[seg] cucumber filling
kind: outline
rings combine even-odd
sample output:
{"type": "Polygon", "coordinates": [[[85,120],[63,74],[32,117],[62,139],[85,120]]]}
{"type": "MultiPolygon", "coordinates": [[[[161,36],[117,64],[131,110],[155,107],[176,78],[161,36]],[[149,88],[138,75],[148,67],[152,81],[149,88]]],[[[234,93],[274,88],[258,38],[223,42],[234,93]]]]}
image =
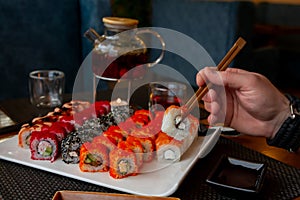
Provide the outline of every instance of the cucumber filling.
{"type": "Polygon", "coordinates": [[[87,164],[97,167],[97,166],[101,166],[103,164],[103,160],[102,160],[101,156],[94,154],[89,153],[89,155],[88,153],[84,162],[87,164]]]}
{"type": "Polygon", "coordinates": [[[44,141],[40,141],[37,148],[38,154],[39,154],[46,157],[49,156],[51,156],[53,152],[53,148],[50,142],[48,141],[42,140],[44,141]]]}

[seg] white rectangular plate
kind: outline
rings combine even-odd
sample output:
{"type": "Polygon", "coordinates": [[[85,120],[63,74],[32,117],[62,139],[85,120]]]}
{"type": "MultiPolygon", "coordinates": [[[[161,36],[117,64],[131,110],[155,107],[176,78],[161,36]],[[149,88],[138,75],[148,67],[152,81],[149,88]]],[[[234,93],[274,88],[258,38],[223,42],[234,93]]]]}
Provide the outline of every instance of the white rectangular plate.
{"type": "Polygon", "coordinates": [[[72,178],[105,187],[137,195],[152,196],[169,196],[175,192],[182,181],[198,159],[204,157],[213,148],[219,137],[220,133],[220,128],[209,129],[208,135],[204,137],[198,137],[185,154],[184,154],[179,162],[173,163],[168,165],[159,163],[154,159],[152,162],[144,164],[141,170],[145,172],[140,174],[121,179],[114,179],[109,176],[108,172],[88,173],[90,172],[81,172],[79,168],[78,164],[66,164],[60,158],[52,163],[49,161],[44,161],[32,160],[30,157],[30,150],[18,147],[18,138],[17,136],[4,140],[0,144],[0,159],[6,160],[53,173],[72,178]]]}

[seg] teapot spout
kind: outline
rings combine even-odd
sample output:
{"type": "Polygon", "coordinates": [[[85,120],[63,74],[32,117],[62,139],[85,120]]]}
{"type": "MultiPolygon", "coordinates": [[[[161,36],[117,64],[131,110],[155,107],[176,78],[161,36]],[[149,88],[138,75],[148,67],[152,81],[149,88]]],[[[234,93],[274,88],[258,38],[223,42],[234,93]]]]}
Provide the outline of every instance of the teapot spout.
{"type": "Polygon", "coordinates": [[[106,39],[105,36],[100,36],[93,28],[89,28],[84,34],[85,37],[91,41],[95,45],[100,43],[106,39]]]}

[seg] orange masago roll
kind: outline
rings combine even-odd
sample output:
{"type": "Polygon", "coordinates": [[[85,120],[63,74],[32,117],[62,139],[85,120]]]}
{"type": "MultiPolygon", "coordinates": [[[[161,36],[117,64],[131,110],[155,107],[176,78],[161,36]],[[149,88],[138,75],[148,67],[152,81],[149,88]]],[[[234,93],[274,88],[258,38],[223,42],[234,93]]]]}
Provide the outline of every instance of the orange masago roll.
{"type": "Polygon", "coordinates": [[[181,111],[180,107],[176,106],[169,106],[165,112],[163,119],[161,130],[156,140],[156,145],[157,157],[159,161],[179,161],[181,157],[191,145],[196,137],[198,132],[199,120],[193,116],[189,115],[178,125],[176,125],[176,121],[181,120],[181,111]]]}
{"type": "Polygon", "coordinates": [[[139,164],[138,164],[136,155],[129,145],[129,144],[124,141],[118,144],[118,148],[116,148],[110,152],[109,156],[110,160],[110,167],[109,172],[110,176],[116,179],[119,179],[124,178],[130,176],[137,175],[138,171],[139,164]]]}
{"type": "Polygon", "coordinates": [[[86,142],[81,146],[80,151],[80,161],[79,166],[81,171],[86,172],[104,172],[109,170],[109,156],[108,149],[105,145],[98,143],[94,143],[86,142]]]}

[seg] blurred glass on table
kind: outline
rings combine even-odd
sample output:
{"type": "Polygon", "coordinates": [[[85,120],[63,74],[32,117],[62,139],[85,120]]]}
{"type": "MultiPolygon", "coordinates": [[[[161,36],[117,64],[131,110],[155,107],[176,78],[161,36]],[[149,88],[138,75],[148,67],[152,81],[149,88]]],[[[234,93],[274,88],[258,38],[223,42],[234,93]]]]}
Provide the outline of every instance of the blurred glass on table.
{"type": "Polygon", "coordinates": [[[63,72],[62,71],[54,70],[35,70],[37,71],[32,71],[29,75],[29,86],[30,102],[34,105],[38,107],[48,108],[51,107],[56,107],[61,105],[63,101],[63,96],[65,84],[65,76],[63,72]]]}
{"type": "Polygon", "coordinates": [[[186,85],[178,82],[151,82],[150,85],[149,106],[149,108],[151,112],[160,111],[167,109],[169,106],[174,105],[181,106],[185,104],[187,93],[187,89],[186,85]]]}

